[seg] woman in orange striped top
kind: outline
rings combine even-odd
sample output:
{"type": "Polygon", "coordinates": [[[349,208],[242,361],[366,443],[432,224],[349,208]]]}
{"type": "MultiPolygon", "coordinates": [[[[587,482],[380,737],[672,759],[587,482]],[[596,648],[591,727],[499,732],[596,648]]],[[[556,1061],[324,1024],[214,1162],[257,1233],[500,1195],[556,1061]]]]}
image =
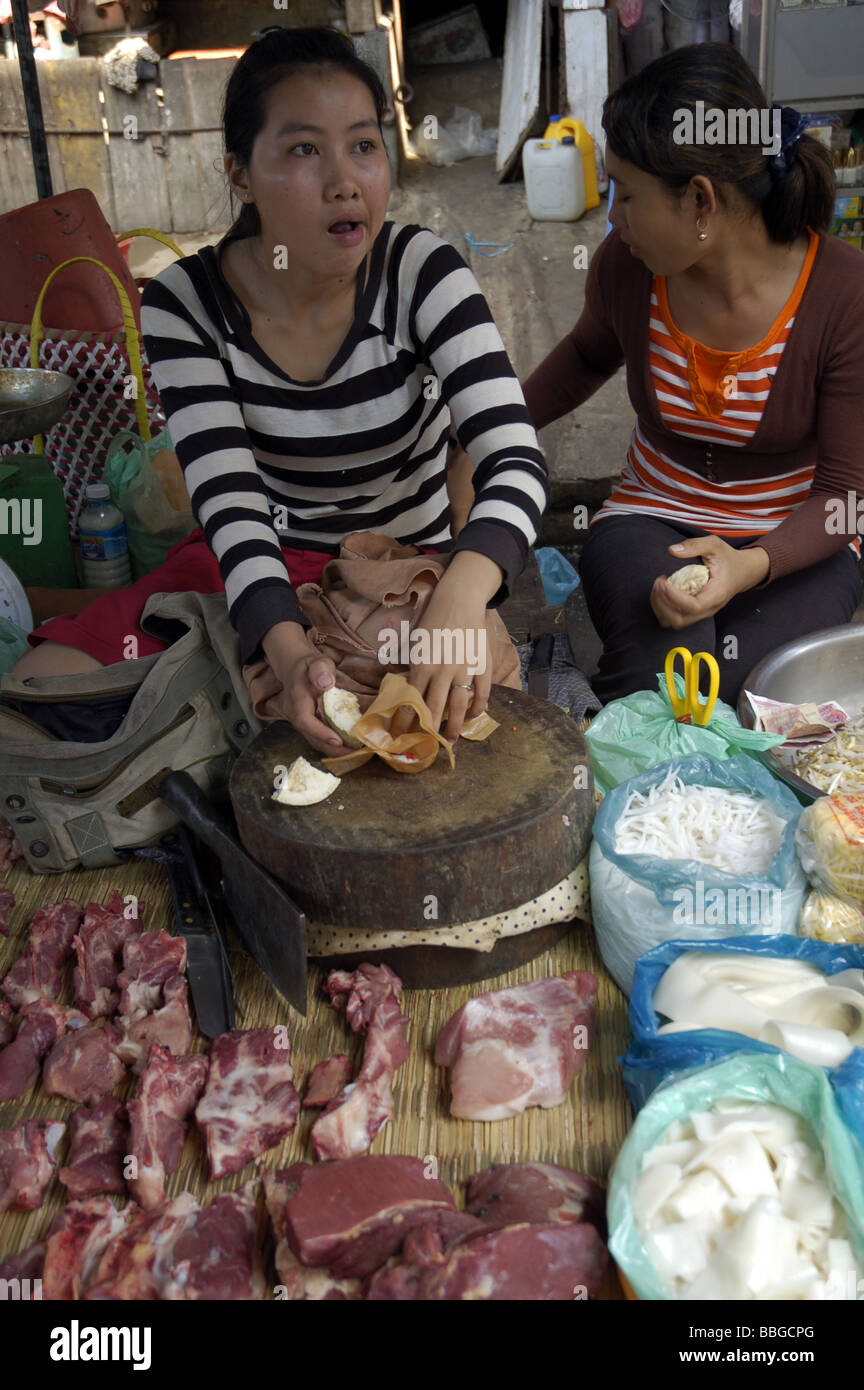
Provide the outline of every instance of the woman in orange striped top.
{"type": "Polygon", "coordinates": [[[608,166],[615,183],[611,233],[591,261],[583,315],[525,384],[526,402],[538,429],[579,405],[624,363],[636,421],[622,476],[589,530],[580,565],[589,611],[604,645],[594,689],[604,701],[655,685],[666,651],[677,640],[718,656],[722,697],[733,703],[748,672],[766,654],[789,639],[851,619],[859,600],[857,498],[864,504],[864,256],[826,234],[833,208],[834,178],[824,147],[802,132],[807,120],[789,108],[768,112],[764,94],[742,56],[730,45],[705,44],[679,49],[659,59],[609,97],[604,112],[608,166]],[[667,582],[674,569],[701,559],[711,576],[697,597],[680,593],[667,582]],[[678,143],[679,138],[697,139],[700,125],[720,143],[678,143]]]}

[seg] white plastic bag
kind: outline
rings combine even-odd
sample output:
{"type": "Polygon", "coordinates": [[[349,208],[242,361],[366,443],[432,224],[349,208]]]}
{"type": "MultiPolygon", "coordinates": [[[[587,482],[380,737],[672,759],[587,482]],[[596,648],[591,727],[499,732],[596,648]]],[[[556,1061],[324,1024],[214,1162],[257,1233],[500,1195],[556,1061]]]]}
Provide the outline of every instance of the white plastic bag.
{"type": "Polygon", "coordinates": [[[459,160],[494,153],[497,147],[498,128],[482,129],[482,117],[472,109],[456,106],[449,124],[445,125],[435,122],[435,135],[427,133],[426,120],[415,130],[413,144],[416,155],[437,167],[449,167],[459,160]]]}

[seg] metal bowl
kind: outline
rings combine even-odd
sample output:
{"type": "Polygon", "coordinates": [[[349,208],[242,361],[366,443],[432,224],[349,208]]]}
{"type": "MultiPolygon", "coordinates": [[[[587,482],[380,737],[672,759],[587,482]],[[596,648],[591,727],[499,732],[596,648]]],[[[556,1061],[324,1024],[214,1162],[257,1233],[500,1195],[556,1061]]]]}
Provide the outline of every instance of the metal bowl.
{"type": "MultiPolygon", "coordinates": [[[[738,699],[738,716],[743,725],[752,729],[755,718],[744,691],[776,700],[794,703],[835,701],[844,707],[851,717],[857,715],[864,704],[864,622],[821,630],[780,647],[762,660],[753,670],[743,684],[738,699]]],[[[769,752],[764,759],[774,772],[792,788],[800,798],[812,801],[823,794],[819,789],[781,767],[769,752]]]]}
{"type": "Polygon", "coordinates": [[[0,369],[0,445],[27,439],[48,429],[59,421],[65,412],[74,387],[74,379],[63,373],[42,369],[20,368],[0,369]]]}

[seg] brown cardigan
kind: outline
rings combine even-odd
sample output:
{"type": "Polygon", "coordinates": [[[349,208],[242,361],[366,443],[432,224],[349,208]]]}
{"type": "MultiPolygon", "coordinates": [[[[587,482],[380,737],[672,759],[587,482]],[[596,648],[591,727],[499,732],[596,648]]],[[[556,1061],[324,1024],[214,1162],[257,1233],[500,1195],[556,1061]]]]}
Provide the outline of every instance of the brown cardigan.
{"type": "MultiPolygon", "coordinates": [[[[864,253],[831,236],[823,236],[759,426],[751,440],[739,447],[711,445],[711,474],[717,482],[751,481],[788,472],[817,461],[810,497],[778,527],[755,542],[770,554],[770,580],[800,570],[840,550],[855,534],[854,504],[864,495],[864,253]],[[845,511],[848,492],[854,493],[852,529],[836,533],[826,529],[826,500],[840,497],[845,511]]],[[[537,430],[579,406],[625,363],[629,397],[648,442],[700,476],[708,477],[706,445],[670,432],[662,423],[649,372],[649,304],[653,273],[628,251],[616,229],[607,237],[593,257],[587,277],[585,306],[577,323],[524,384],[526,403],[537,430]]]]}

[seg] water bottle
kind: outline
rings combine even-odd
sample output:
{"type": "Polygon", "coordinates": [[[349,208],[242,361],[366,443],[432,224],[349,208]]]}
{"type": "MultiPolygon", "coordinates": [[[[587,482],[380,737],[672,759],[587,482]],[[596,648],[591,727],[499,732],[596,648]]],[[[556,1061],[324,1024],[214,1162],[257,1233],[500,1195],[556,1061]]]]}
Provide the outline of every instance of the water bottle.
{"type": "Polygon", "coordinates": [[[97,483],[86,486],[87,504],[79,519],[79,533],[84,587],[112,589],[123,587],[131,583],[131,569],[125,526],[122,513],[111,501],[108,484],[97,483]]]}

